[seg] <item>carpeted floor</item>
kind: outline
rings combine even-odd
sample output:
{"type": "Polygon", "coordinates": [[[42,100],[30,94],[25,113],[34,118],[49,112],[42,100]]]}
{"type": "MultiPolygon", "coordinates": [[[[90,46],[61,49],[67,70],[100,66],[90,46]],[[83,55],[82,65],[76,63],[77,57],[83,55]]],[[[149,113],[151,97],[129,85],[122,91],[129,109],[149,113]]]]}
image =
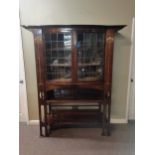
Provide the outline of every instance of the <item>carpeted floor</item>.
{"type": "Polygon", "coordinates": [[[133,122],[132,122],[127,125],[128,124],[118,125],[112,125],[112,136],[108,137],[101,136],[101,128],[75,128],[59,129],[53,132],[52,137],[48,138],[43,138],[39,136],[39,126],[35,125],[28,126],[21,123],[20,126],[20,147],[19,154],[22,155],[134,155],[135,149],[135,137],[134,130],[135,132],[135,127],[133,122]]]}

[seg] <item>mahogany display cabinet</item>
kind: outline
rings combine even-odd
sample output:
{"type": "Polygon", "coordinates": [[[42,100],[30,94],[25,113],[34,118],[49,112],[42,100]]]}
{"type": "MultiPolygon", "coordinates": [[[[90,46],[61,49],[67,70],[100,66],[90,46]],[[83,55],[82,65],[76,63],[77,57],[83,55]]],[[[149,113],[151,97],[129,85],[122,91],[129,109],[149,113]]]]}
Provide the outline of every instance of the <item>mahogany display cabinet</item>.
{"type": "Polygon", "coordinates": [[[97,123],[102,127],[102,135],[110,135],[111,88],[112,84],[112,64],[113,58],[114,36],[117,31],[125,27],[125,25],[44,25],[40,26],[23,26],[23,27],[32,31],[34,36],[36,64],[37,75],[38,95],[39,109],[40,131],[40,136],[50,136],[52,132],[57,128],[90,124],[91,125],[97,123]]]}

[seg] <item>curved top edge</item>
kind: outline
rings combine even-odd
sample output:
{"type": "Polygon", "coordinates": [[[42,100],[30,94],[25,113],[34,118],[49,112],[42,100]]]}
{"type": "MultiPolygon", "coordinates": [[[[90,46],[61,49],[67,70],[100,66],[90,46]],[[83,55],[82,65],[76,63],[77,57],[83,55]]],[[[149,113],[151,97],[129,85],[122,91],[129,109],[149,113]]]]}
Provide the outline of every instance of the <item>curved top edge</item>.
{"type": "Polygon", "coordinates": [[[92,28],[105,29],[110,28],[114,29],[119,30],[127,26],[128,25],[20,25],[23,27],[27,29],[31,29],[44,28],[50,28],[48,27],[55,28],[53,27],[58,28],[92,28]]]}

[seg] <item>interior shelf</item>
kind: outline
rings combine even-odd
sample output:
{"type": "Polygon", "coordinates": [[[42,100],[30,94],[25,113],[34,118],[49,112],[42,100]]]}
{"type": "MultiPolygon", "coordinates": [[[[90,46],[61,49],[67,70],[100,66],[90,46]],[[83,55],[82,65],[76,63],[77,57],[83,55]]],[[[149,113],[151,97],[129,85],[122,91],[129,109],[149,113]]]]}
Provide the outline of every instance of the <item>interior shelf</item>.
{"type": "MultiPolygon", "coordinates": [[[[55,82],[64,82],[62,81],[66,82],[70,82],[71,80],[71,78],[57,78],[51,81],[54,83],[55,82]]],[[[48,73],[51,74],[53,73],[48,73]]]]}
{"type": "Polygon", "coordinates": [[[77,65],[81,67],[82,65],[82,67],[87,66],[100,66],[100,63],[98,62],[94,62],[90,63],[80,63],[77,65]]]}
{"type": "Polygon", "coordinates": [[[100,79],[102,79],[98,76],[95,77],[95,76],[91,77],[86,77],[80,78],[77,80],[88,81],[96,81],[100,79]]]}
{"type": "Polygon", "coordinates": [[[66,51],[71,50],[71,46],[67,46],[69,47],[58,47],[54,48],[46,49],[46,52],[50,52],[59,51],[63,51],[68,50],[66,51]]]}
{"type": "Polygon", "coordinates": [[[97,105],[103,100],[99,99],[90,99],[92,100],[86,99],[81,99],[77,100],[73,99],[58,99],[56,100],[52,99],[50,100],[46,100],[47,105],[48,104],[57,105],[64,105],[65,102],[65,105],[80,105],[78,106],[82,105],[80,106],[85,105],[89,105],[87,106],[91,105],[89,106],[97,105]]]}
{"type": "Polygon", "coordinates": [[[71,67],[71,64],[49,64],[46,66],[57,67],[71,67]]]}

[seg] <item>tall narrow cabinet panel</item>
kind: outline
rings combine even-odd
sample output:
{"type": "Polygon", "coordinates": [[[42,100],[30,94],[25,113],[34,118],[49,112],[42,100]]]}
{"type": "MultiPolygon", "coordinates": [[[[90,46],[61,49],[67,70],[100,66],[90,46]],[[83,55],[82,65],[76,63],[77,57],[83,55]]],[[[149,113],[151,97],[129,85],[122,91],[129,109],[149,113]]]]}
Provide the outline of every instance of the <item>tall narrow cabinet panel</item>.
{"type": "Polygon", "coordinates": [[[40,129],[40,136],[51,136],[53,129],[67,126],[90,125],[97,124],[102,126],[102,135],[110,135],[110,120],[111,98],[112,74],[113,49],[114,43],[114,37],[116,32],[126,26],[124,25],[85,25],[45,25],[41,26],[22,26],[32,31],[34,35],[34,39],[36,58],[36,64],[37,76],[39,109],[40,129]]]}

